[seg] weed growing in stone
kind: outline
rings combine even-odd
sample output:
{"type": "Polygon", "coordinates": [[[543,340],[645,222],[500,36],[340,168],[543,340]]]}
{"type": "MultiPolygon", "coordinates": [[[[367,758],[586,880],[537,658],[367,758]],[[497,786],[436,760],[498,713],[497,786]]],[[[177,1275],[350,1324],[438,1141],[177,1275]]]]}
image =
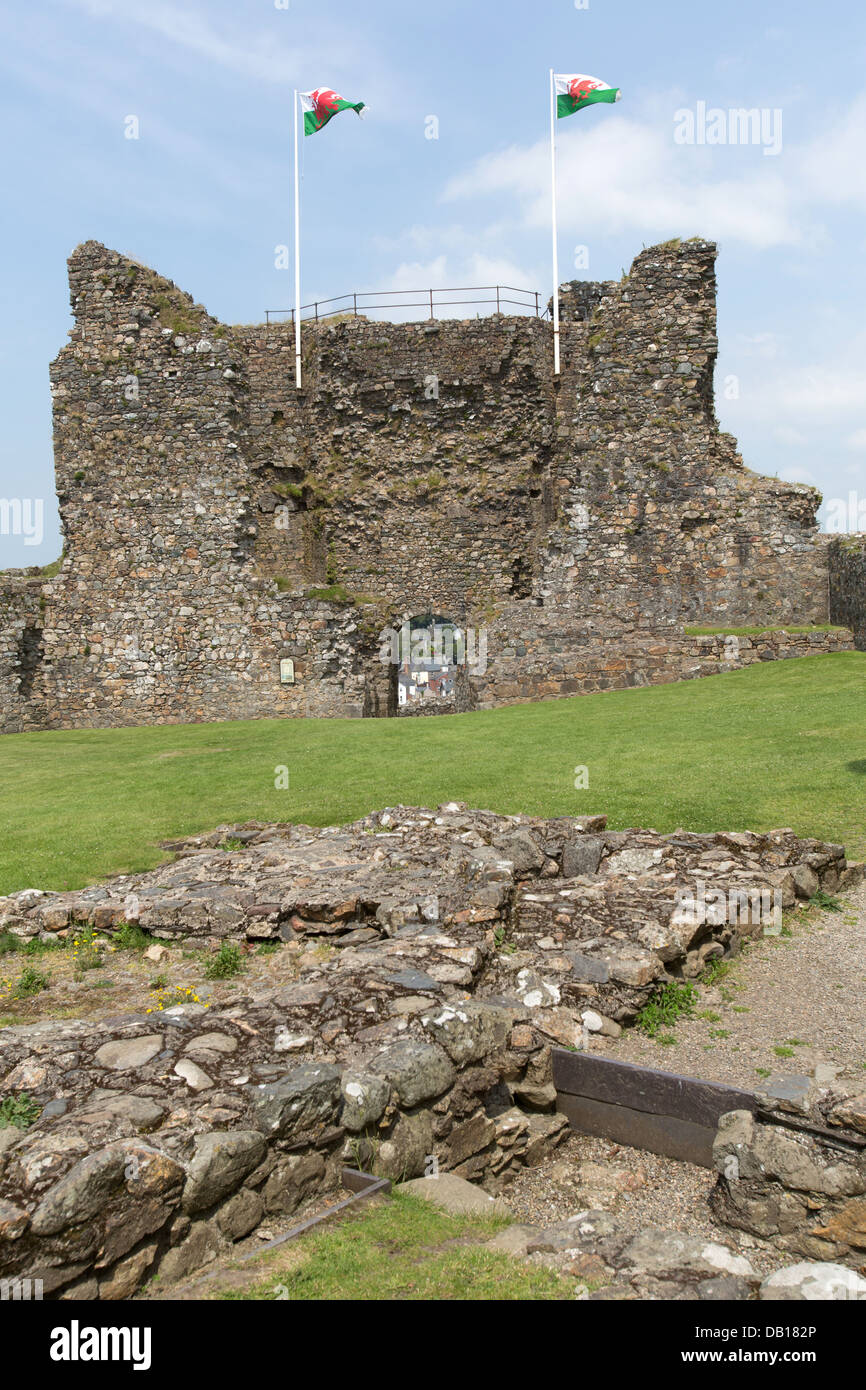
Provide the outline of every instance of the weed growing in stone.
{"type": "Polygon", "coordinates": [[[4,1097],[0,1104],[0,1129],[11,1127],[26,1129],[37,1120],[41,1112],[41,1107],[25,1091],[17,1094],[4,1097]]]}
{"type": "Polygon", "coordinates": [[[103,964],[102,956],[96,945],[94,930],[91,925],[82,925],[75,928],[69,940],[76,972],[84,972],[94,969],[100,968],[103,964]]]}
{"type": "Polygon", "coordinates": [[[184,1004],[198,1004],[206,1008],[210,1007],[209,1003],[201,999],[193,987],[183,987],[164,984],[151,988],[156,997],[153,1004],[145,1009],[145,1013],[160,1012],[184,1004]]]}
{"type": "Polygon", "coordinates": [[[209,979],[229,979],[241,973],[244,967],[239,946],[235,943],[223,942],[218,952],[206,962],[204,969],[205,976],[209,979]]]}
{"type": "Polygon", "coordinates": [[[692,983],[672,981],[644,1005],[636,1017],[636,1026],[647,1036],[668,1045],[676,1041],[667,1035],[668,1040],[661,1036],[662,1029],[669,1027],[679,1020],[693,1017],[698,997],[696,988],[692,983]]]}
{"type": "Polygon", "coordinates": [[[29,965],[25,967],[11,991],[11,997],[21,999],[34,996],[49,988],[50,982],[48,977],[34,967],[29,965]]]}
{"type": "Polygon", "coordinates": [[[26,956],[37,957],[63,948],[64,943],[57,939],[40,940],[39,938],[24,940],[9,932],[2,932],[0,936],[0,956],[15,953],[26,956]]]}
{"type": "Polygon", "coordinates": [[[703,973],[702,982],[706,986],[711,987],[716,985],[723,979],[729,975],[731,968],[731,962],[720,958],[714,958],[709,963],[703,973]]]}
{"type": "Polygon", "coordinates": [[[135,923],[121,922],[116,929],[114,937],[113,949],[123,951],[133,951],[141,953],[151,944],[151,938],[135,923]]]}
{"type": "Polygon", "coordinates": [[[825,911],[838,912],[842,911],[842,904],[838,898],[819,888],[810,900],[811,904],[825,911]]]}

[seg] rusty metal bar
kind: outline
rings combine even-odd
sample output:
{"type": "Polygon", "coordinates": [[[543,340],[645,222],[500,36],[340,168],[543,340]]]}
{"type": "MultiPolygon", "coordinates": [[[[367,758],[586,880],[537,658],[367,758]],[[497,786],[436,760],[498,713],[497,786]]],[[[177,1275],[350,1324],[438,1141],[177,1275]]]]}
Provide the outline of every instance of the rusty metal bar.
{"type": "Polygon", "coordinates": [[[807,1120],[801,1120],[787,1113],[777,1111],[760,1105],[756,1112],[758,1118],[765,1122],[814,1136],[829,1146],[845,1150],[863,1150],[866,1146],[866,1136],[837,1131],[824,1126],[816,1125],[807,1120]]]}
{"type": "Polygon", "coordinates": [[[327,1221],[335,1215],[353,1205],[377,1195],[386,1195],[390,1193],[392,1185],[390,1179],[380,1178],[352,1169],[344,1168],[341,1175],[343,1187],[350,1191],[351,1195],[327,1209],[293,1227],[288,1231],[268,1242],[264,1242],[255,1249],[240,1257],[242,1261],[258,1258],[261,1254],[295,1239],[327,1221]]]}

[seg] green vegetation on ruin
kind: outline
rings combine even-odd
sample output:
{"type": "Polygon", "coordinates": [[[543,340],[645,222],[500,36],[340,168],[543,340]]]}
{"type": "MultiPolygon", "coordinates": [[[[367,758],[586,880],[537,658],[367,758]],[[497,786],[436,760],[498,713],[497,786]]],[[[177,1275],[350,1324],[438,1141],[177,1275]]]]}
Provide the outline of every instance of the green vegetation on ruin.
{"type": "Polygon", "coordinates": [[[436,805],[452,798],[495,811],[550,816],[608,813],[611,828],[635,826],[702,831],[791,827],[798,833],[844,843],[853,858],[866,855],[866,726],[863,719],[866,653],[844,652],[762,664],[704,679],[428,719],[354,720],[267,720],[6,735],[0,742],[0,893],[31,887],[74,888],[113,873],[145,870],[166,857],[158,842],[249,819],[326,825],[345,822],[392,803],[436,805]],[[589,789],[576,791],[573,784],[577,765],[589,768],[589,789]],[[276,767],[288,766],[290,790],[275,789],[276,767]]]}
{"type": "MultiPolygon", "coordinates": [[[[448,1215],[419,1197],[397,1191],[388,1201],[361,1210],[290,1245],[278,1248],[268,1260],[260,1282],[251,1286],[244,1280],[218,1279],[212,1296],[222,1300],[339,1301],[356,1299],[361,1289],[365,1301],[520,1300],[574,1300],[576,1282],[544,1267],[531,1266],[485,1244],[509,1223],[507,1219],[448,1215]]],[[[596,1285],[583,1281],[588,1290],[596,1285]]]]}
{"type": "Polygon", "coordinates": [[[352,593],[341,583],[336,582],[324,587],[313,587],[305,590],[305,597],[314,600],[349,605],[363,601],[352,593]]]}
{"type": "Polygon", "coordinates": [[[160,323],[165,328],[169,328],[175,336],[198,335],[208,324],[208,317],[205,310],[200,306],[191,306],[187,301],[187,297],[178,292],[160,294],[156,296],[154,304],[160,323]]]}
{"type": "Polygon", "coordinates": [[[62,554],[58,559],[40,568],[40,577],[47,579],[55,577],[60,571],[63,561],[64,556],[62,554]]]}

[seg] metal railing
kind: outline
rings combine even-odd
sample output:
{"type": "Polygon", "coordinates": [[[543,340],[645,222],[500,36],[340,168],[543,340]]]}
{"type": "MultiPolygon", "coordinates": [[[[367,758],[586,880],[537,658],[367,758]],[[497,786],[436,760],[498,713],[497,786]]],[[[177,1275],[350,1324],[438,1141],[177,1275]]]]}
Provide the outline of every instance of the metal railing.
{"type": "MultiPolygon", "coordinates": [[[[401,290],[352,293],[300,306],[301,321],[310,320],[317,322],[336,316],[356,317],[380,310],[426,309],[428,319],[435,319],[436,311],[454,307],[494,306],[493,313],[502,314],[504,304],[537,317],[546,317],[547,309],[541,310],[539,291],[497,285],[492,286],[447,288],[420,290],[401,290]],[[445,299],[445,295],[488,295],[484,298],[445,299]],[[407,300],[403,296],[417,296],[407,300]],[[389,300],[384,303],[370,301],[389,300]]],[[[294,325],[295,309],[273,310],[265,310],[267,324],[287,318],[294,325]]]]}

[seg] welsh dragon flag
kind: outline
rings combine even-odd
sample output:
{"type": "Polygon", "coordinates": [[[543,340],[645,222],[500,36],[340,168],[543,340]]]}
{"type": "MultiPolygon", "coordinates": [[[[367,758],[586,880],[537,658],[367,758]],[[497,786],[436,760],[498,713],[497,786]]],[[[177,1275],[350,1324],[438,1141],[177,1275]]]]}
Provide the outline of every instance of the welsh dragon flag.
{"type": "Polygon", "coordinates": [[[602,102],[612,103],[620,99],[621,91],[593,77],[581,74],[564,75],[554,74],[557,117],[565,117],[589,105],[602,102]]]}
{"type": "Polygon", "coordinates": [[[320,88],[312,91],[299,93],[303,114],[305,136],[318,132],[339,112],[350,109],[355,111],[361,117],[366,107],[364,102],[353,103],[345,100],[331,89],[320,88]]]}

